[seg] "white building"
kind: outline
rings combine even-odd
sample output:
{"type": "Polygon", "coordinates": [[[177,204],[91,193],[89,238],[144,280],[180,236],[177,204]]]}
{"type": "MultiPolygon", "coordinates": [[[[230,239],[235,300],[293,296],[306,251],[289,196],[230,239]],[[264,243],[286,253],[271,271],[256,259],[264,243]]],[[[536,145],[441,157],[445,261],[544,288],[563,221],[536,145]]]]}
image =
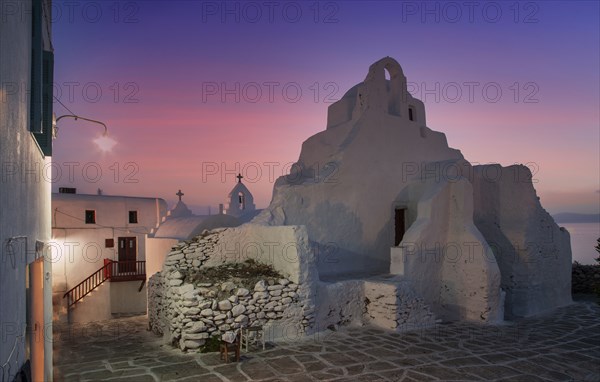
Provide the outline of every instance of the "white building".
{"type": "Polygon", "coordinates": [[[234,216],[219,211],[219,214],[213,215],[197,215],[192,212],[182,200],[183,194],[180,189],[176,195],[180,198],[174,208],[169,211],[155,231],[148,236],[151,238],[169,238],[181,240],[186,240],[199,234],[206,229],[211,229],[219,227],[232,227],[240,224],[240,219],[234,216]]]}
{"type": "Polygon", "coordinates": [[[237,175],[238,182],[227,196],[227,206],[224,212],[225,214],[237,217],[243,220],[248,220],[256,214],[256,209],[254,203],[253,197],[249,190],[242,182],[242,174],[237,175]]]}
{"type": "Polygon", "coordinates": [[[214,215],[195,215],[182,200],[183,194],[180,189],[176,194],[179,198],[175,207],[168,212],[157,229],[148,235],[146,240],[148,257],[147,265],[147,279],[161,270],[166,256],[172,246],[183,240],[188,240],[198,235],[204,231],[222,227],[236,227],[251,220],[261,211],[255,208],[253,196],[247,187],[241,181],[243,176],[237,175],[238,181],[228,195],[226,200],[227,210],[223,209],[223,204],[220,204],[219,213],[214,215]]]}
{"type": "Polygon", "coordinates": [[[157,198],[76,194],[74,189],[64,188],[58,193],[52,194],[53,285],[53,296],[55,308],[55,318],[72,322],[86,322],[107,319],[120,314],[146,313],[146,292],[145,288],[146,272],[146,247],[145,236],[157,227],[166,213],[167,205],[164,200],[157,198]]]}
{"type": "Polygon", "coordinates": [[[327,128],[304,141],[294,173],[276,180],[271,204],[248,224],[212,233],[210,246],[201,239],[172,249],[156,285],[182,285],[180,269],[215,266],[248,258],[271,265],[284,276],[298,285],[299,305],[286,309],[287,320],[279,324],[282,333],[297,322],[302,323],[300,333],[311,333],[332,325],[371,324],[396,331],[433,325],[437,321],[468,321],[493,325],[507,319],[534,315],[571,303],[571,254],[569,232],[557,225],[541,205],[531,181],[531,172],[524,166],[472,166],[457,149],[449,148],[445,134],[428,128],[423,103],[408,94],[406,77],[397,61],[387,56],[371,65],[363,82],[354,86],[337,102],[329,106],[327,128]],[[204,262],[194,264],[198,250],[204,262]]]}
{"type": "MultiPolygon", "coordinates": [[[[221,213],[214,215],[194,215],[182,200],[181,190],[177,193],[179,200],[173,209],[167,212],[167,204],[163,199],[138,197],[77,194],[74,188],[61,188],[59,193],[52,194],[52,242],[54,319],[77,323],[109,319],[115,315],[145,313],[147,304],[145,280],[161,268],[166,251],[176,242],[191,238],[206,229],[221,227],[235,227],[253,218],[260,211],[255,209],[252,194],[241,182],[241,176],[230,194],[236,200],[246,201],[236,207],[237,216],[221,213]]],[[[229,205],[234,205],[234,201],[229,201],[229,205]]]]}
{"type": "MultiPolygon", "coordinates": [[[[319,247],[335,245],[336,252],[330,257],[321,256],[316,260],[320,280],[337,281],[389,274],[412,289],[440,319],[497,322],[507,318],[532,315],[571,303],[571,261],[570,238],[567,231],[559,227],[541,205],[531,181],[531,172],[524,166],[472,166],[458,150],[449,147],[445,135],[427,127],[424,103],[408,94],[406,78],[398,62],[388,56],[372,64],[364,81],[351,88],[340,100],[329,107],[327,128],[304,141],[296,168],[302,169],[289,182],[286,176],[277,180],[271,204],[252,222],[272,226],[306,226],[309,241],[319,247]]],[[[326,312],[329,304],[322,301],[321,305],[326,312]]]]}
{"type": "Polygon", "coordinates": [[[0,380],[11,381],[25,368],[30,368],[33,381],[52,381],[52,340],[51,264],[44,256],[47,242],[50,238],[50,183],[44,180],[41,171],[49,165],[52,152],[52,99],[53,53],[50,16],[51,0],[28,0],[16,1],[0,0],[0,85],[0,161],[1,165],[0,204],[0,322],[2,337],[0,344],[0,380]]]}

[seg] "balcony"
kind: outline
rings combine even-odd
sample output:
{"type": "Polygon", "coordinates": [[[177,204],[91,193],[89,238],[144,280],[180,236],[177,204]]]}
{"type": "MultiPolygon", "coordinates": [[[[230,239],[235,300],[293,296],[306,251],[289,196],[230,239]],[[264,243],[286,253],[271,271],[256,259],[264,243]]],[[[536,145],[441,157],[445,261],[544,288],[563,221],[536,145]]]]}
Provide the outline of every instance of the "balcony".
{"type": "Polygon", "coordinates": [[[69,308],[82,299],[106,281],[114,282],[137,281],[142,281],[141,289],[146,279],[145,261],[115,261],[108,259],[104,259],[104,266],[99,269],[64,294],[63,298],[67,298],[69,308]]]}

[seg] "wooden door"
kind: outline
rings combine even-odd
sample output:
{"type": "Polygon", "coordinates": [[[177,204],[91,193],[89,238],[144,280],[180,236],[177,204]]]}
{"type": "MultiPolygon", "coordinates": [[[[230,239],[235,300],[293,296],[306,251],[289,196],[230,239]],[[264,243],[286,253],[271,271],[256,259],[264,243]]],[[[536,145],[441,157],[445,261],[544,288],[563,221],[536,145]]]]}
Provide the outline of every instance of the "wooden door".
{"type": "Polygon", "coordinates": [[[134,273],[136,269],[137,248],[137,244],[136,237],[119,237],[118,240],[119,244],[118,255],[118,261],[127,263],[120,263],[118,269],[118,273],[134,273]]]}

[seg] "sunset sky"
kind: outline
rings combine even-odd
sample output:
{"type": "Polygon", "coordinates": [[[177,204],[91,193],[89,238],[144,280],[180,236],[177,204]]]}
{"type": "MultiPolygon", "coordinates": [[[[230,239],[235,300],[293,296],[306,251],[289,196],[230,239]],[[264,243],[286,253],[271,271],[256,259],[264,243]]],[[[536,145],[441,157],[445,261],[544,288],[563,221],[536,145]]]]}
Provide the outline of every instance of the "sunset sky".
{"type": "MultiPolygon", "coordinates": [[[[55,95],[75,114],[104,121],[117,145],[108,153],[101,152],[93,141],[102,133],[100,127],[79,121],[61,120],[52,158],[63,173],[54,175],[53,191],[62,186],[78,187],[78,192],[93,193],[100,187],[105,194],[162,197],[172,205],[178,188],[185,192],[184,200],[197,213],[215,212],[235,183],[235,173],[242,172],[259,208],[269,205],[274,182],[298,157],[303,140],[325,128],[327,107],[365,77],[370,64],[386,56],[394,57],[402,66],[412,94],[425,102],[428,127],[445,133],[450,146],[459,149],[471,163],[528,164],[535,171],[536,187],[544,207],[550,212],[600,213],[600,46],[599,5],[598,1],[480,2],[310,2],[110,1],[68,2],[54,1],[53,32],[55,55],[55,95]]],[[[57,102],[53,108],[58,116],[70,113],[57,102]]]]}

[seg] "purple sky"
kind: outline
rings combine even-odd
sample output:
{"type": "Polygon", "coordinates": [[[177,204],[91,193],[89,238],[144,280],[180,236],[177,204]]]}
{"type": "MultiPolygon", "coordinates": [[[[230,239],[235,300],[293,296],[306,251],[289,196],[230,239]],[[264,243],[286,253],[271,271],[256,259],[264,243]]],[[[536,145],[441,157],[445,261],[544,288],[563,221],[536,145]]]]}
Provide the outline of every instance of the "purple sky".
{"type": "MultiPolygon", "coordinates": [[[[298,157],[302,141],[325,128],[327,106],[365,77],[370,63],[389,55],[401,63],[412,93],[426,103],[428,127],[445,133],[451,146],[460,150],[471,163],[527,164],[535,170],[536,188],[545,208],[552,213],[563,212],[600,213],[600,52],[599,2],[595,1],[544,2],[361,2],[322,2],[98,1],[55,1],[53,13],[54,43],[56,59],[55,94],[74,113],[105,122],[117,144],[110,153],[101,153],[92,141],[101,133],[97,126],[66,120],[59,121],[59,137],[54,143],[54,160],[63,173],[54,175],[54,190],[61,186],[76,186],[80,192],[95,192],[98,187],[108,194],[155,196],[174,202],[178,188],[186,194],[184,200],[199,214],[218,207],[235,183],[234,172],[242,172],[259,208],[268,205],[275,177],[283,174],[298,157]]],[[[57,116],[69,113],[60,104],[54,104],[57,116]]]]}

